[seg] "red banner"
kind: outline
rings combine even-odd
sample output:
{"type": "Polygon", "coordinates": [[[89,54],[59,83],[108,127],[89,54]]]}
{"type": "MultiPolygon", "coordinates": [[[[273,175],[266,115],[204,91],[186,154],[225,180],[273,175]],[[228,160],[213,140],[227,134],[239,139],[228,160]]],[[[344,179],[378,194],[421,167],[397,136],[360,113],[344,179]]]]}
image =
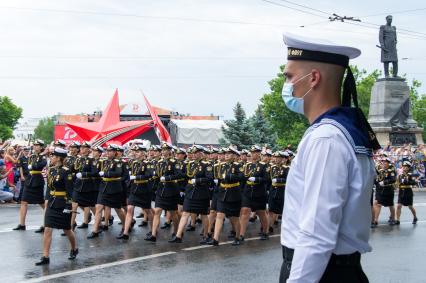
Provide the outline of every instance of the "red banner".
{"type": "Polygon", "coordinates": [[[69,143],[72,141],[77,141],[82,142],[83,140],[78,136],[76,132],[69,127],[65,125],[55,125],[54,133],[54,137],[55,141],[59,139],[61,139],[68,143],[69,143]]]}

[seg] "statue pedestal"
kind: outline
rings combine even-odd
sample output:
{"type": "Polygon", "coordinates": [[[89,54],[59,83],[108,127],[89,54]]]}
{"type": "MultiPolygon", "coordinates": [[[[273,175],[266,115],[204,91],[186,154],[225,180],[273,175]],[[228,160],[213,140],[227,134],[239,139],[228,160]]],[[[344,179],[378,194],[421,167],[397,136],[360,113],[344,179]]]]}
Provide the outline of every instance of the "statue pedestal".
{"type": "Polygon", "coordinates": [[[388,144],[389,142],[393,145],[403,145],[404,143],[421,144],[423,143],[422,135],[423,129],[418,127],[416,121],[413,120],[410,105],[410,91],[409,87],[403,78],[383,78],[376,81],[372,89],[368,121],[375,132],[379,142],[382,146],[388,144]]]}

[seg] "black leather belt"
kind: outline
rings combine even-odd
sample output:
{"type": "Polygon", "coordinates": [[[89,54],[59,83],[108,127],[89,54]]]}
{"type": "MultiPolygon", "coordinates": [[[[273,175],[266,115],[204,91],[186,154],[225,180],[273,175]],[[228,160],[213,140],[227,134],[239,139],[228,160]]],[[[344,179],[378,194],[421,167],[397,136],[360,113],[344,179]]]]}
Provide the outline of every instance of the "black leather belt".
{"type": "MultiPolygon", "coordinates": [[[[341,266],[356,266],[360,264],[361,256],[360,252],[355,252],[355,253],[344,255],[340,255],[332,254],[329,261],[328,265],[341,266]]],[[[283,258],[287,263],[291,263],[293,259],[294,251],[294,249],[291,249],[284,246],[282,246],[283,258]]]]}

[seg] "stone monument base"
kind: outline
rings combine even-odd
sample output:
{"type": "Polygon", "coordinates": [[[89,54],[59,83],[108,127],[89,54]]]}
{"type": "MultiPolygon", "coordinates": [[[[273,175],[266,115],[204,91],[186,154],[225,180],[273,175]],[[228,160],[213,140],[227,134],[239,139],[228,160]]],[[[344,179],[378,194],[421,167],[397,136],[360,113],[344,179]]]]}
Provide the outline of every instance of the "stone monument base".
{"type": "Polygon", "coordinates": [[[409,97],[410,93],[409,87],[404,78],[383,78],[377,80],[373,86],[371,96],[369,114],[368,120],[373,130],[376,134],[378,140],[381,145],[385,146],[390,143],[392,145],[399,146],[410,143],[414,145],[423,144],[423,139],[422,137],[423,129],[418,127],[416,121],[413,120],[409,97]]]}
{"type": "Polygon", "coordinates": [[[375,132],[380,145],[385,146],[389,143],[394,146],[401,146],[410,143],[414,145],[420,144],[424,144],[423,138],[422,136],[423,132],[423,128],[411,128],[407,130],[394,130],[390,127],[374,127],[373,130],[375,132]]]}

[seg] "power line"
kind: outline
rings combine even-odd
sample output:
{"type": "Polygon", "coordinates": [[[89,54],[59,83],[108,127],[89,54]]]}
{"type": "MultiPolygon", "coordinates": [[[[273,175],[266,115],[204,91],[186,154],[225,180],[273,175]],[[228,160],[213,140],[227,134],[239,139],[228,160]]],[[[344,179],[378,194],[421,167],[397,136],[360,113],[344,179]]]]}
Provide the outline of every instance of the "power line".
{"type": "Polygon", "coordinates": [[[400,14],[414,12],[426,10],[426,8],[419,8],[415,9],[405,10],[400,11],[396,11],[384,13],[379,13],[373,14],[362,16],[361,17],[361,18],[365,18],[372,17],[388,15],[393,14],[400,14]]]}
{"type": "Polygon", "coordinates": [[[312,12],[308,12],[308,11],[296,8],[279,3],[273,2],[274,1],[264,0],[260,0],[264,2],[265,2],[278,6],[287,8],[292,10],[299,11],[299,12],[323,18],[324,16],[319,15],[312,12]]]}
{"type": "Polygon", "coordinates": [[[210,23],[238,24],[245,25],[271,26],[276,26],[281,27],[285,26],[290,27],[298,27],[295,25],[268,23],[251,22],[236,20],[223,20],[207,19],[184,17],[159,16],[132,14],[105,12],[86,11],[78,10],[66,10],[58,9],[36,8],[17,7],[7,6],[0,6],[0,9],[7,9],[27,11],[45,12],[62,13],[72,14],[91,15],[105,16],[126,17],[166,20],[179,21],[203,22],[210,23]]]}
{"type": "Polygon", "coordinates": [[[322,13],[328,16],[331,14],[332,13],[330,13],[317,9],[307,6],[296,3],[291,1],[285,0],[280,0],[278,1],[284,2],[300,7],[311,10],[317,12],[322,13]]]}
{"type": "Polygon", "coordinates": [[[178,60],[195,60],[193,61],[202,60],[272,60],[281,59],[284,57],[226,57],[215,57],[217,56],[209,57],[201,57],[187,56],[189,57],[181,56],[137,56],[60,56],[38,55],[0,55],[0,59],[43,59],[66,60],[148,60],[146,61],[154,60],[152,61],[160,60],[171,61],[178,60]]]}
{"type": "MultiPolygon", "coordinates": [[[[342,22],[346,22],[357,21],[357,19],[353,19],[352,17],[341,17],[335,14],[330,13],[307,6],[298,4],[291,1],[285,0],[276,0],[279,1],[284,2],[301,7],[327,15],[333,15],[338,17],[338,19],[342,19],[342,22]],[[347,20],[349,21],[345,21],[345,19],[347,20]]],[[[304,13],[312,15],[319,17],[324,17],[317,14],[285,5],[268,0],[261,0],[261,1],[269,3],[275,5],[298,11],[304,13]]],[[[402,28],[398,28],[398,31],[403,34],[410,35],[416,36],[419,39],[425,39],[426,33],[423,33],[410,30],[402,28]]],[[[358,26],[362,26],[367,27],[366,25],[372,25],[370,26],[380,27],[380,25],[372,23],[362,21],[365,25],[358,24],[358,26]]],[[[330,21],[332,18],[334,17],[330,17],[330,21]]],[[[414,39],[418,39],[414,37],[413,37],[414,39]]]]}
{"type": "Polygon", "coordinates": [[[40,76],[36,75],[20,76],[0,76],[0,80],[94,80],[117,79],[159,79],[164,80],[165,78],[170,79],[242,79],[265,78],[271,78],[271,75],[217,75],[195,76],[171,76],[167,75],[166,78],[164,75],[154,76],[40,76]]]}
{"type": "MultiPolygon", "coordinates": [[[[404,32],[399,31],[398,34],[404,36],[402,37],[407,37],[413,39],[426,40],[426,37],[421,35],[417,35],[404,32]]],[[[376,25],[372,24],[369,25],[363,22],[359,23],[349,22],[345,22],[343,23],[359,26],[366,28],[377,30],[377,29],[376,25]]]]}

